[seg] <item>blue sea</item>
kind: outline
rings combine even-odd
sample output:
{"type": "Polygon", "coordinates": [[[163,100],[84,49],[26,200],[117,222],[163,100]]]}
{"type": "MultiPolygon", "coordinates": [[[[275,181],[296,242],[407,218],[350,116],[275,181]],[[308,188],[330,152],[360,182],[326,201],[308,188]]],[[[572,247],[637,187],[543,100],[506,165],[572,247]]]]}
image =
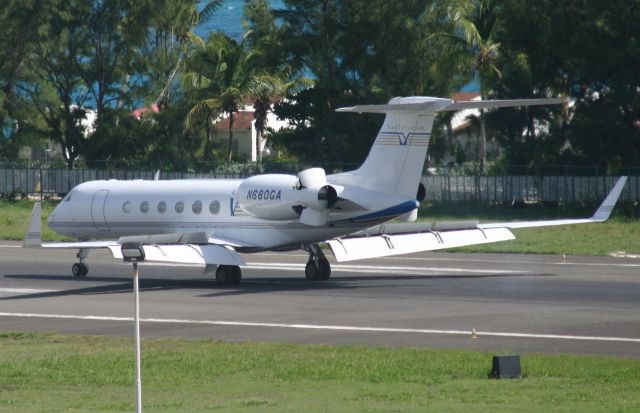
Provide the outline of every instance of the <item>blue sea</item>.
{"type": "MultiPolygon", "coordinates": [[[[243,7],[246,0],[226,0],[218,11],[206,22],[198,26],[194,32],[206,40],[211,32],[217,31],[221,31],[236,40],[240,41],[245,31],[242,23],[243,13],[243,7]]],[[[271,0],[270,2],[272,9],[277,9],[284,8],[284,4],[282,0],[271,0]]],[[[206,1],[199,2],[204,6],[206,1]]]]}

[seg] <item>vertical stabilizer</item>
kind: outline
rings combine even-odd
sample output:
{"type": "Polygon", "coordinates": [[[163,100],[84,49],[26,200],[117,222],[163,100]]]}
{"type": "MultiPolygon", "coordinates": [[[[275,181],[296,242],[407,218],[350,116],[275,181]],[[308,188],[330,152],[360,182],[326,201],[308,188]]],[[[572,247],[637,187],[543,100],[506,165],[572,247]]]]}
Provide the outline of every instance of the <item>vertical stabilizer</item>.
{"type": "Polygon", "coordinates": [[[558,98],[473,101],[462,101],[454,103],[451,99],[418,96],[416,97],[393,98],[385,105],[360,105],[336,110],[341,112],[376,113],[386,113],[385,120],[364,163],[358,170],[338,175],[340,181],[377,191],[416,198],[419,184],[435,117],[439,112],[478,108],[495,108],[562,104],[564,100],[558,98]]]}
{"type": "Polygon", "coordinates": [[[353,172],[353,183],[372,190],[415,198],[416,196],[431,134],[434,118],[438,110],[451,104],[452,100],[430,97],[392,98],[387,105],[366,105],[340,109],[339,111],[385,113],[385,120],[363,165],[357,170],[353,172]]]}

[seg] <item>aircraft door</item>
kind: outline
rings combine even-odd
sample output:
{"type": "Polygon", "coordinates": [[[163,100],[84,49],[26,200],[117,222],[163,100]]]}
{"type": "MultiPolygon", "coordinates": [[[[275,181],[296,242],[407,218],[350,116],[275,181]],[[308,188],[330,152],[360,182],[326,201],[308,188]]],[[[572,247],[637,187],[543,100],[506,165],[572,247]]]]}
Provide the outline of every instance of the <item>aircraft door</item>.
{"type": "Polygon", "coordinates": [[[105,215],[105,210],[104,212],[107,197],[110,191],[107,190],[99,190],[95,192],[92,200],[91,213],[93,222],[97,230],[102,231],[108,231],[109,227],[105,215]]]}

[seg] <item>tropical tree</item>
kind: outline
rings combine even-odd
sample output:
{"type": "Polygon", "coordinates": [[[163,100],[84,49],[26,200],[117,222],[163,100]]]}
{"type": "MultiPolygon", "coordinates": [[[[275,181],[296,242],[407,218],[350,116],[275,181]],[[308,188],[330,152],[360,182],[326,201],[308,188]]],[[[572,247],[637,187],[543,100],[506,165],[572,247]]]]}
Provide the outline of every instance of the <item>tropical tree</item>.
{"type": "MultiPolygon", "coordinates": [[[[459,0],[450,9],[449,19],[455,23],[457,29],[453,35],[447,36],[460,46],[457,56],[462,67],[467,66],[478,78],[480,86],[480,93],[483,100],[488,98],[491,80],[502,75],[496,64],[500,49],[500,43],[496,41],[495,36],[497,25],[497,0],[459,0]]],[[[486,157],[486,131],[484,110],[480,109],[478,153],[478,173],[482,175],[485,171],[486,157]]]]}
{"type": "Polygon", "coordinates": [[[226,114],[229,118],[227,161],[231,161],[233,157],[233,130],[236,114],[249,95],[252,80],[250,63],[253,53],[245,51],[243,45],[221,33],[215,33],[209,39],[205,48],[197,53],[192,62],[192,70],[186,74],[183,83],[187,90],[195,93],[202,98],[189,111],[186,123],[187,129],[192,127],[199,121],[206,120],[205,128],[209,131],[212,124],[218,113],[226,114]]]}
{"type": "Polygon", "coordinates": [[[262,74],[253,78],[249,86],[249,96],[254,104],[254,110],[256,137],[256,158],[258,162],[262,162],[262,156],[263,140],[267,124],[267,116],[273,105],[279,103],[287,96],[298,93],[302,90],[310,87],[314,84],[311,80],[305,77],[286,77],[286,74],[281,75],[275,74],[262,74]]]}
{"type": "Polygon", "coordinates": [[[435,0],[354,0],[350,1],[330,0],[285,0],[286,9],[276,13],[282,20],[281,48],[287,61],[295,69],[301,69],[314,79],[314,88],[275,106],[278,116],[296,119],[295,130],[283,137],[294,153],[304,160],[310,153],[306,148],[313,146],[319,149],[313,153],[314,161],[320,156],[327,162],[356,163],[363,159],[382,121],[382,117],[374,115],[348,116],[334,112],[336,108],[362,103],[383,103],[396,96],[448,94],[462,80],[451,67],[439,67],[434,65],[445,51],[444,43],[432,34],[438,32],[453,34],[453,25],[447,18],[447,2],[435,0]]]}

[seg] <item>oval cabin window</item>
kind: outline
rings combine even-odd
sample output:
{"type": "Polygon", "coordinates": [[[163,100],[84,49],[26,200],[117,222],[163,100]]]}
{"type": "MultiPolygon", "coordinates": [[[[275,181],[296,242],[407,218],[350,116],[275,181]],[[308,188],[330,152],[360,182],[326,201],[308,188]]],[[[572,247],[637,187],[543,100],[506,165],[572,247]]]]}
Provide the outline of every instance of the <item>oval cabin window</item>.
{"type": "Polygon", "coordinates": [[[147,201],[145,201],[140,204],[140,211],[143,213],[147,213],[149,210],[149,202],[147,201]]]}
{"type": "Polygon", "coordinates": [[[220,205],[219,201],[215,200],[211,202],[209,206],[210,213],[214,215],[218,214],[220,209],[220,205]]]}
{"type": "Polygon", "coordinates": [[[192,205],[192,210],[194,214],[200,214],[202,210],[202,202],[198,200],[199,201],[195,201],[192,205]]]}
{"type": "Polygon", "coordinates": [[[176,203],[175,207],[175,211],[178,213],[182,213],[184,209],[184,203],[181,201],[180,201],[176,203]]]}
{"type": "Polygon", "coordinates": [[[167,208],[167,205],[165,201],[162,201],[158,204],[157,209],[159,213],[165,213],[167,208]]]}
{"type": "Polygon", "coordinates": [[[128,213],[130,213],[132,209],[132,203],[129,201],[125,201],[122,207],[123,212],[128,213]]]}

